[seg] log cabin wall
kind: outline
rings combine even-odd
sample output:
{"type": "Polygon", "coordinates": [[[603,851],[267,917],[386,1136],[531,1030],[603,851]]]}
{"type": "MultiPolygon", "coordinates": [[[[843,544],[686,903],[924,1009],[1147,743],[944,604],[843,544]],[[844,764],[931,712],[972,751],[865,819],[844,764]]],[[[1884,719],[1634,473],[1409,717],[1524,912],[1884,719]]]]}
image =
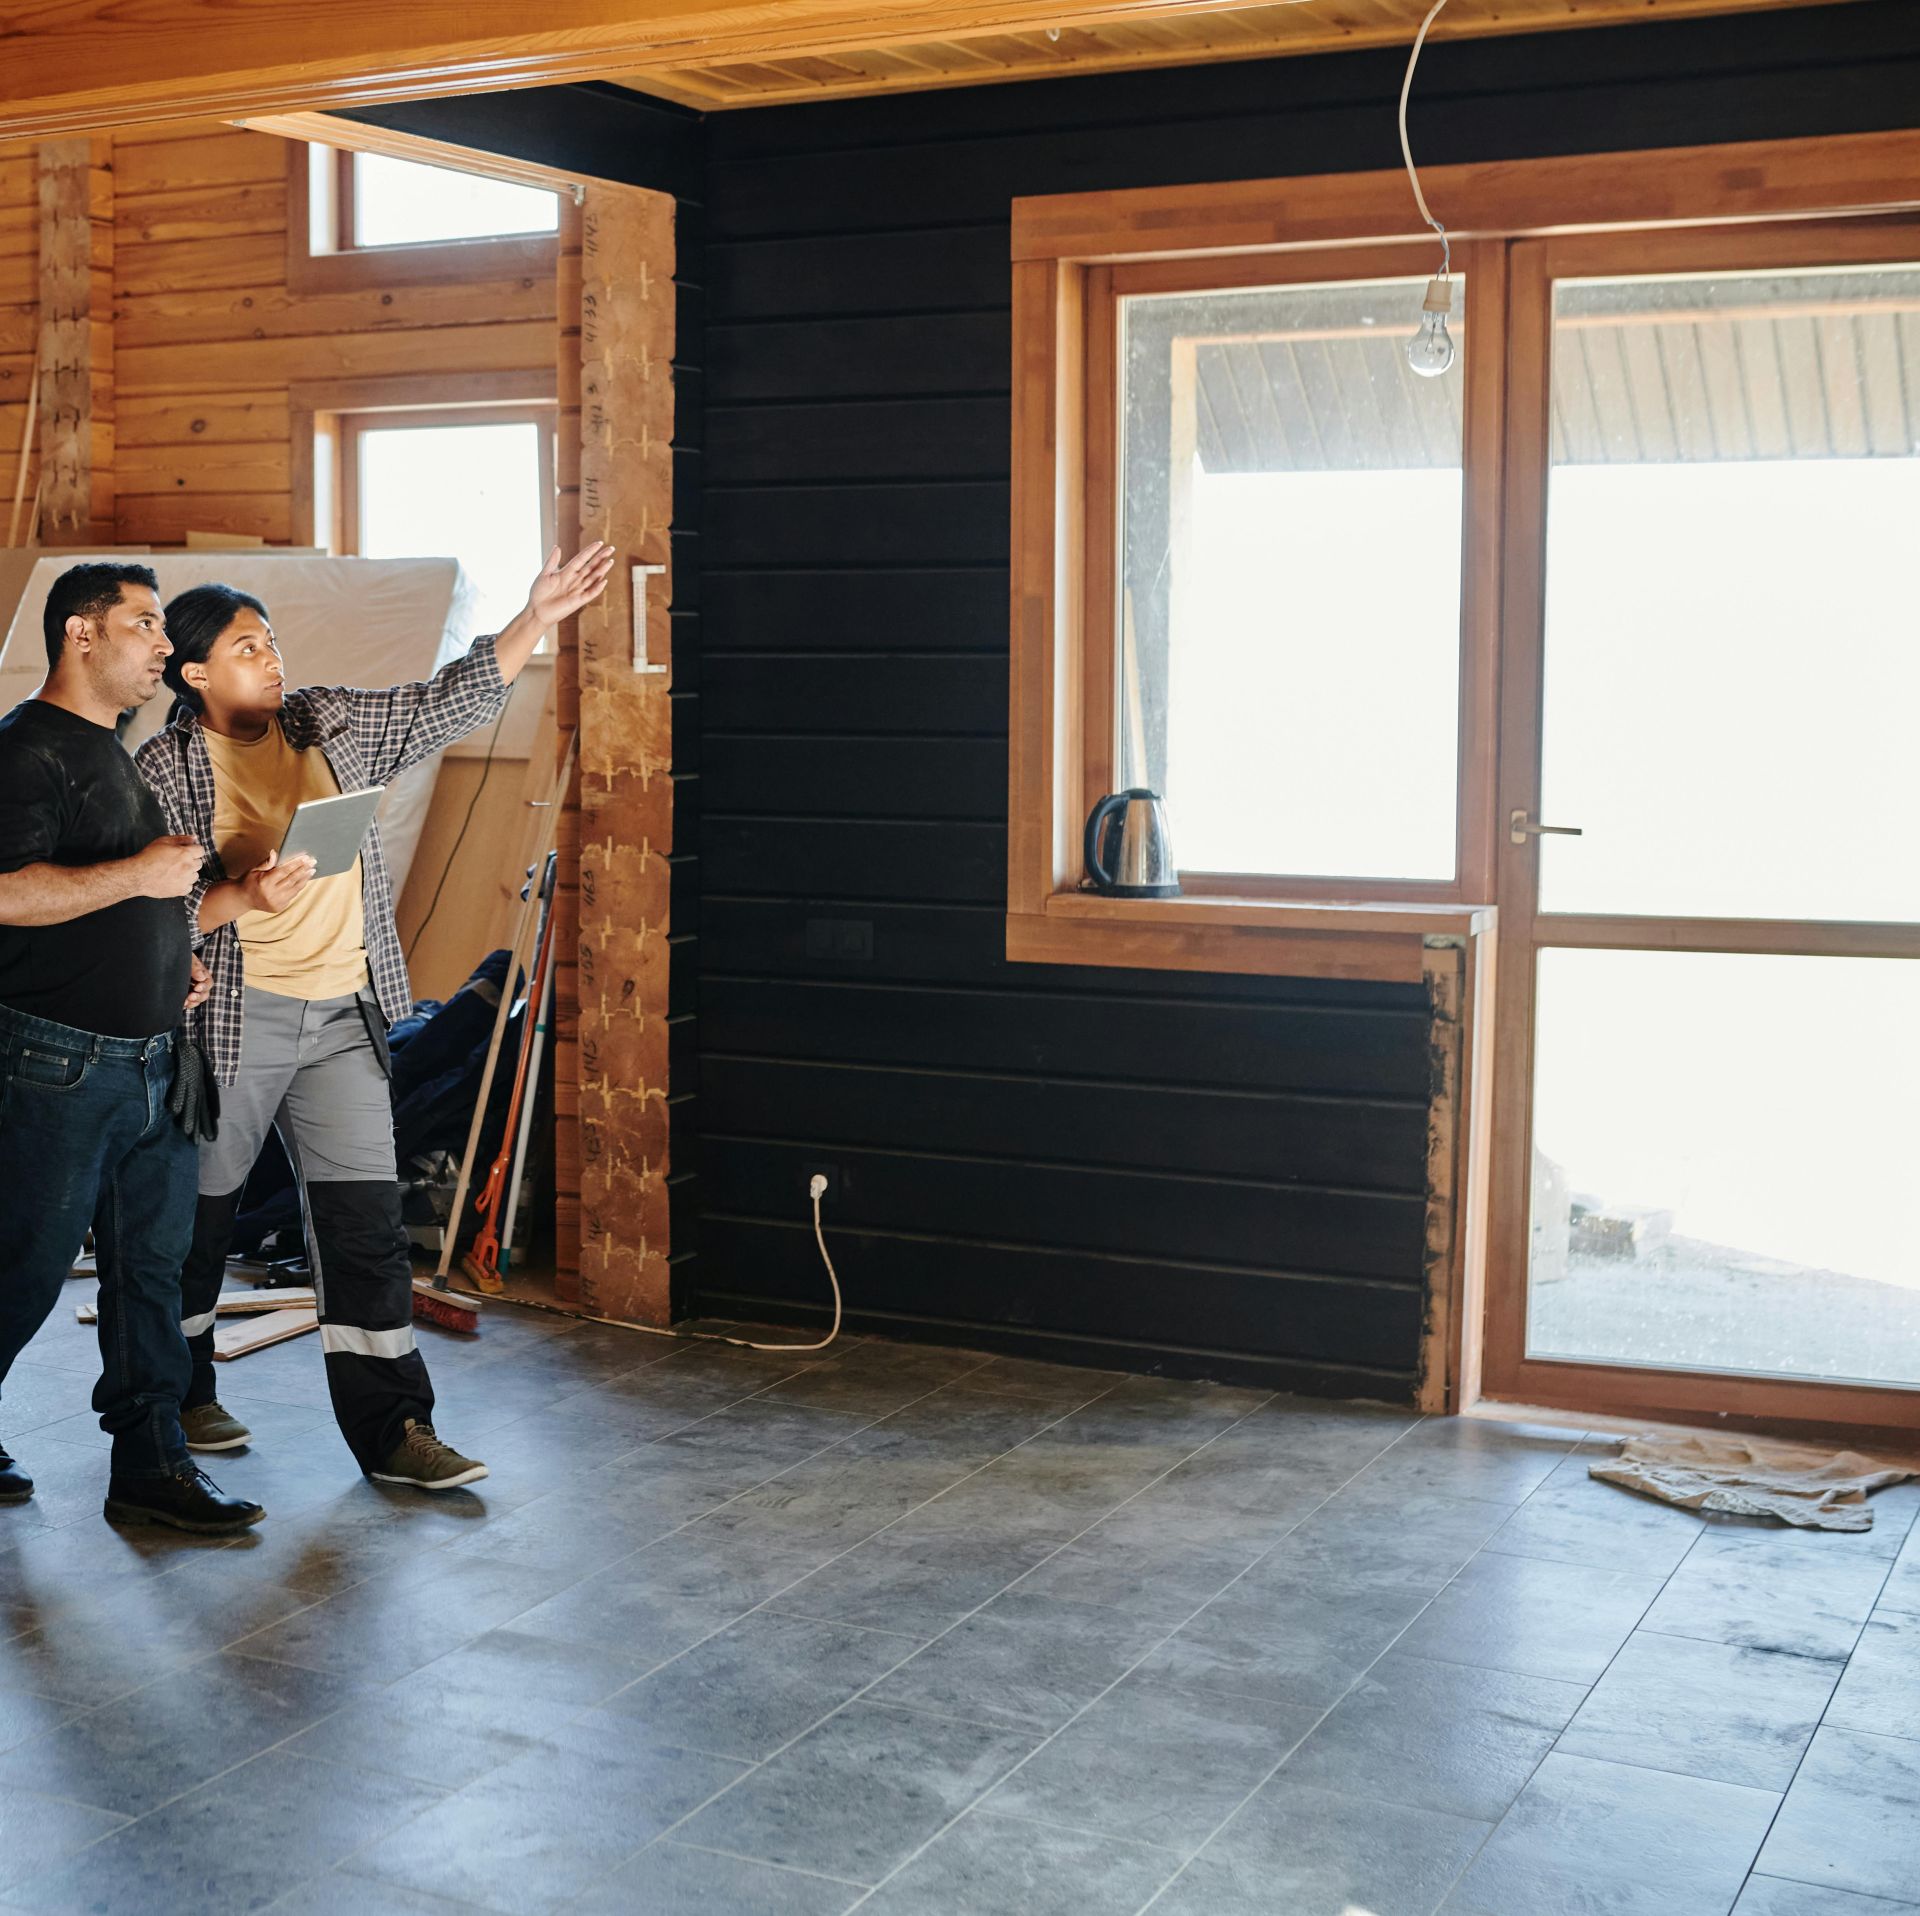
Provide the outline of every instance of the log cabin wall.
{"type": "MultiPolygon", "coordinates": [[[[188,531],[303,544],[312,527],[297,504],[290,391],[305,381],[428,373],[554,376],[556,294],[552,268],[519,278],[316,294],[288,288],[288,141],[209,122],[139,130],[101,142],[112,293],[95,322],[96,403],[92,525],[41,524],[42,542],[179,546],[188,531]]],[[[510,919],[512,884],[489,864],[483,848],[516,841],[528,727],[518,726],[486,770],[484,736],[449,753],[398,914],[404,941],[413,942],[473,798],[479,801],[433,918],[413,951],[413,980],[420,995],[447,996],[510,919]]],[[[37,329],[40,276],[36,152],[17,149],[0,158],[0,513],[11,497],[37,329]]],[[[540,666],[516,701],[538,710],[540,666]]]]}

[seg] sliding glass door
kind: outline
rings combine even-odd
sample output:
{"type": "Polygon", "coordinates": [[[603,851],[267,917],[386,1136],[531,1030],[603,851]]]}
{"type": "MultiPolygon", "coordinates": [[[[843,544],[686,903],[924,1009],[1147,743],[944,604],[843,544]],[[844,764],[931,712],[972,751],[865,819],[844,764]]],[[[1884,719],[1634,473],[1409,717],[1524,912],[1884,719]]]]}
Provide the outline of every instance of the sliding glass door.
{"type": "Polygon", "coordinates": [[[1881,222],[1566,239],[1516,245],[1512,265],[1494,1195],[1484,1376],[1490,1394],[1598,1408],[1703,1410],[1877,1424],[1920,1419],[1920,775],[1920,231],[1881,222]]]}

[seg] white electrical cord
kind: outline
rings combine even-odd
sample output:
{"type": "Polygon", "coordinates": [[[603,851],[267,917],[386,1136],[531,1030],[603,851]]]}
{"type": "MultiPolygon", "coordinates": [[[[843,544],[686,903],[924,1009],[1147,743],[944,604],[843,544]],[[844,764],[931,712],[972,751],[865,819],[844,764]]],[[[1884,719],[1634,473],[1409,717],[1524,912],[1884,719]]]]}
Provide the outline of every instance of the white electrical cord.
{"type": "Polygon", "coordinates": [[[1443,257],[1440,278],[1446,279],[1450,266],[1450,245],[1445,227],[1433,217],[1426,203],[1412,155],[1408,131],[1408,105],[1416,67],[1429,29],[1448,0],[1436,0],[1419,28],[1412,47],[1401,91],[1399,105],[1399,134],[1403,158],[1417,206],[1423,220],[1434,230],[1442,245],[1443,257]]]}
{"type": "Polygon", "coordinates": [[[821,1217],[821,1202],[826,1192],[828,1181],[824,1175],[815,1174],[810,1182],[809,1193],[812,1202],[814,1235],[830,1280],[834,1302],[833,1326],[825,1339],[810,1344],[760,1343],[729,1337],[717,1340],[755,1351],[770,1352],[812,1352],[827,1349],[839,1335],[842,1318],[842,1301],[836,1273],[825,1243],[821,1217]]]}
{"type": "Polygon", "coordinates": [[[816,1173],[810,1181],[809,1194],[812,1202],[814,1235],[828,1275],[834,1302],[833,1325],[826,1338],[811,1344],[761,1343],[710,1332],[686,1332],[616,1320],[591,1318],[586,1321],[612,1324],[616,1327],[681,1341],[711,1341],[756,1351],[808,1353],[826,1349],[837,1340],[842,1327],[843,1303],[834,1265],[825,1243],[821,1214],[821,1201],[826,1193],[828,1180],[816,1173]]]}

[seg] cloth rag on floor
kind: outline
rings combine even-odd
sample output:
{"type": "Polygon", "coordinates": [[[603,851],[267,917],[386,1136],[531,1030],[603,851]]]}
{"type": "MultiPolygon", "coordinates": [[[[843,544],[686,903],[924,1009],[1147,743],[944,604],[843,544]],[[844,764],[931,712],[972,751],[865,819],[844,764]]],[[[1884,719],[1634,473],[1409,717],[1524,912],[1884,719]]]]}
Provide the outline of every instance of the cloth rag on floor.
{"type": "Polygon", "coordinates": [[[1689,1509],[1736,1516],[1773,1517],[1794,1526],[1841,1531],[1866,1531],[1874,1524],[1867,1494],[1917,1475],[1913,1468],[1883,1458],[1718,1434],[1646,1435],[1625,1440],[1618,1458],[1591,1464],[1590,1476],[1689,1509]]]}

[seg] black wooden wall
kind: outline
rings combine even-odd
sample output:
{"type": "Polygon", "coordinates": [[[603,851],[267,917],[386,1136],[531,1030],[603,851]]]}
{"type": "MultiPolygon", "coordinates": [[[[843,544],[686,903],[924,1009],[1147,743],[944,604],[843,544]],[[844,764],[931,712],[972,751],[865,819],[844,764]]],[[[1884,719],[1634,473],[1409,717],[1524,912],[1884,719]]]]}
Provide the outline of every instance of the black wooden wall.
{"type": "MultiPolygon", "coordinates": [[[[704,479],[684,521],[699,550],[698,690],[683,743],[701,798],[697,1094],[682,1135],[697,1129],[698,1256],[684,1274],[689,1309],[817,1319],[825,1288],[807,1222],[807,1175],[832,1170],[828,1220],[855,1327],[1396,1398],[1412,1389],[1420,1324],[1426,1026],[1418,990],[1007,965],[1002,955],[1008,559],[1008,214],[1016,195],[1393,166],[1400,53],[1385,53],[1223,66],[712,116],[704,125],[705,262],[683,247],[683,271],[705,284],[704,479]]],[[[1413,113],[1418,153],[1432,163],[1920,125],[1920,5],[1863,0],[1854,5],[1431,47],[1413,113]]],[[[637,101],[629,146],[604,95],[595,104],[598,170],[658,185],[657,116],[637,101]]],[[[520,126],[533,96],[503,96],[490,110],[520,126]]]]}

